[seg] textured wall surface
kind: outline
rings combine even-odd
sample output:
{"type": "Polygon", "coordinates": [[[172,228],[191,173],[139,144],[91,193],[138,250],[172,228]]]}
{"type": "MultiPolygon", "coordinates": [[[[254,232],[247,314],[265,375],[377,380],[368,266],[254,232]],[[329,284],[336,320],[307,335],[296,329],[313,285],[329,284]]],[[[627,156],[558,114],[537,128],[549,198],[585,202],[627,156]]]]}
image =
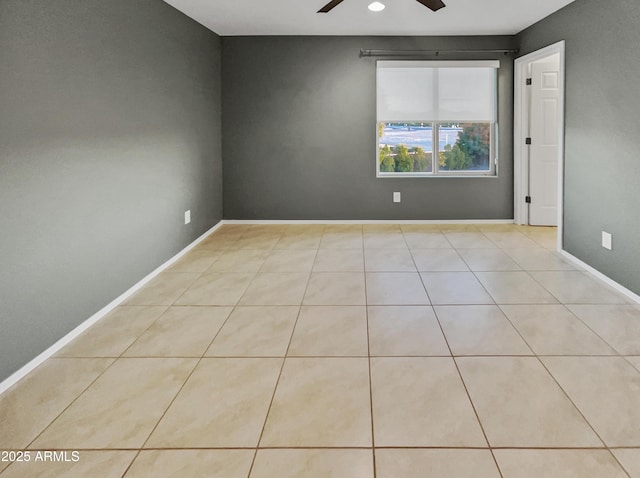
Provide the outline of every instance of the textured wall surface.
{"type": "Polygon", "coordinates": [[[525,30],[519,37],[523,55],[561,40],[566,40],[566,121],[565,144],[564,243],[567,251],[636,293],[640,294],[640,179],[640,96],[638,88],[640,73],[640,57],[638,53],[640,42],[640,3],[636,0],[620,0],[605,3],[595,0],[578,0],[555,14],[525,30]],[[601,248],[601,234],[603,230],[613,234],[613,251],[601,248]]]}
{"type": "Polygon", "coordinates": [[[53,0],[3,0],[0,7],[0,379],[9,375],[217,223],[222,217],[220,69],[221,38],[159,0],[53,0]],[[185,227],[182,214],[191,208],[193,222],[185,227]]]}
{"type": "MultiPolygon", "coordinates": [[[[499,74],[500,171],[498,178],[376,178],[376,60],[358,57],[360,49],[444,49],[513,48],[516,37],[223,37],[223,100],[224,218],[229,219],[394,219],[513,219],[513,213],[513,60],[500,54],[496,58],[502,59],[499,74]],[[394,191],[402,192],[402,203],[394,204],[391,197],[394,191]]],[[[442,55],[438,59],[460,59],[460,56],[442,55]]],[[[465,59],[488,59],[474,53],[465,59]]]]}

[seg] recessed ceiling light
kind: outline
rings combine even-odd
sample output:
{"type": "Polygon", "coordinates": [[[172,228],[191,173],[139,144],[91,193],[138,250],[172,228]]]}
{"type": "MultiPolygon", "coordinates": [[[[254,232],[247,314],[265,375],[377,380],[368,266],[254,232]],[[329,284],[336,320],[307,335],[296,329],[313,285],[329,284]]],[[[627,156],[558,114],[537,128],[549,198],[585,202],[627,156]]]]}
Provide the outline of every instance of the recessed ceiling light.
{"type": "Polygon", "coordinates": [[[369,5],[368,8],[370,11],[375,12],[380,12],[385,9],[385,5],[377,1],[375,1],[369,5]]]}

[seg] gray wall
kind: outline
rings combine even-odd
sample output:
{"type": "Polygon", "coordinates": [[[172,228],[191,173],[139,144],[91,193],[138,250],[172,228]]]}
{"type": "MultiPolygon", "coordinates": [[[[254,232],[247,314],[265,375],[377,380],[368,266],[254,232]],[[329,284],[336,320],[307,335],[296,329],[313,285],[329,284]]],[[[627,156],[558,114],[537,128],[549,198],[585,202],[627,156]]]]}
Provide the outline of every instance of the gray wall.
{"type": "Polygon", "coordinates": [[[640,5],[637,0],[617,0],[613,2],[602,2],[598,0],[579,0],[519,34],[523,55],[561,40],[566,40],[566,100],[564,245],[567,251],[640,295],[640,128],[640,96],[638,86],[640,75],[640,57],[638,53],[640,42],[640,5]],[[613,252],[601,248],[601,230],[613,233],[613,252]]]}
{"type": "Polygon", "coordinates": [[[159,0],[2,0],[0,8],[0,379],[5,378],[202,234],[222,218],[220,70],[220,38],[159,0]],[[184,226],[183,213],[192,209],[192,224],[184,226]]]}
{"type": "MultiPolygon", "coordinates": [[[[358,59],[359,49],[510,48],[516,44],[514,37],[223,37],[223,96],[224,218],[229,219],[396,219],[513,219],[513,150],[512,146],[513,90],[513,62],[510,57],[496,56],[503,60],[499,75],[500,173],[498,178],[448,178],[376,179],[375,174],[376,140],[375,59],[358,59]],[[393,204],[392,191],[402,191],[402,204],[393,204]]],[[[469,59],[487,59],[474,53],[469,59]]],[[[455,59],[460,57],[448,55],[439,58],[455,59]]]]}

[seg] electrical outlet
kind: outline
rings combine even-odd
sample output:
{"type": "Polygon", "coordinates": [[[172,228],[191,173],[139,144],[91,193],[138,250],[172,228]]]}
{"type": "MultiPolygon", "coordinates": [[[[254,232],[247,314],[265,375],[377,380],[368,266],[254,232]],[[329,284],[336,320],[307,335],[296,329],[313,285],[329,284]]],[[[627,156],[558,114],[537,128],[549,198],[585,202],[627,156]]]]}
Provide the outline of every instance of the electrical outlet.
{"type": "Polygon", "coordinates": [[[602,231],[602,247],[609,250],[612,250],[612,235],[604,231],[602,231]]]}
{"type": "Polygon", "coordinates": [[[396,203],[400,203],[401,201],[401,193],[399,192],[394,192],[393,195],[393,202],[396,203]]]}
{"type": "Polygon", "coordinates": [[[191,221],[191,212],[190,210],[186,210],[184,214],[184,221],[185,225],[190,223],[191,221]]]}

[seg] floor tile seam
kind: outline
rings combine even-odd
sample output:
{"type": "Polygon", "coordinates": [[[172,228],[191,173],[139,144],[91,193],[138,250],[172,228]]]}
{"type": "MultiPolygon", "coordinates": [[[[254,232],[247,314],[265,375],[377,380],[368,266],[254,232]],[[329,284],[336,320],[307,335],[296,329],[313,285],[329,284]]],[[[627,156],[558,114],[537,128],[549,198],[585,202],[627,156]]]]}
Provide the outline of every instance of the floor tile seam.
{"type": "MultiPolygon", "coordinates": [[[[367,336],[368,373],[369,389],[369,406],[371,425],[371,441],[373,449],[372,452],[373,478],[376,478],[377,474],[376,458],[374,450],[375,450],[375,428],[373,408],[373,391],[371,365],[371,345],[369,323],[369,308],[367,305],[365,309],[367,336]]],[[[368,302],[367,285],[367,276],[365,272],[364,280],[365,284],[365,302],[368,302]]],[[[366,264],[365,252],[363,248],[363,261],[365,261],[365,268],[366,264]]]]}
{"type": "MultiPolygon", "coordinates": [[[[575,408],[580,414],[585,421],[604,445],[606,450],[607,450],[614,460],[627,475],[630,478],[631,478],[630,474],[618,459],[613,452],[583,413],[574,402],[573,400],[560,384],[554,375],[550,371],[540,358],[541,357],[546,357],[543,355],[536,356],[539,361],[570,401],[575,408]]],[[[585,355],[588,357],[622,358],[633,367],[633,364],[622,355],[606,341],[575,314],[565,306],[566,311],[567,310],[590,330],[614,351],[618,355],[585,355]]],[[[572,356],[575,357],[585,357],[583,356],[572,356]]]]}
{"type": "Polygon", "coordinates": [[[269,255],[261,265],[257,273],[307,273],[311,274],[314,266],[318,251],[318,248],[302,248],[298,249],[272,249],[269,255]],[[273,253],[274,251],[281,252],[287,252],[289,255],[292,252],[308,251],[309,252],[313,251],[315,252],[313,260],[310,267],[306,270],[297,270],[275,271],[263,270],[266,263],[273,253]]]}
{"type": "Polygon", "coordinates": [[[272,251],[285,252],[297,251],[310,250],[316,249],[316,247],[291,247],[293,246],[285,247],[277,247],[277,244],[272,250],[272,251]]]}
{"type": "MultiPolygon", "coordinates": [[[[46,451],[112,452],[127,452],[138,451],[142,452],[155,451],[226,451],[285,450],[401,450],[409,449],[414,450],[513,450],[568,451],[590,451],[627,450],[640,451],[640,447],[634,446],[616,446],[612,447],[600,446],[512,446],[466,446],[444,445],[395,445],[361,446],[346,445],[342,446],[286,445],[279,446],[259,446],[255,447],[247,446],[213,447],[209,446],[161,447],[143,447],[84,448],[80,447],[70,448],[63,447],[31,448],[27,450],[31,452],[46,451]]],[[[26,450],[23,448],[18,449],[9,449],[6,451],[13,451],[26,450]]]]}
{"type": "Polygon", "coordinates": [[[168,411],[172,406],[186,385],[186,384],[193,375],[195,371],[198,367],[202,360],[200,357],[196,362],[192,369],[187,375],[185,379],[165,408],[162,413],[158,418],[139,449],[143,449],[166,415],[168,411]]]}
{"type": "MultiPolygon", "coordinates": [[[[498,243],[497,241],[493,240],[488,236],[486,235],[484,231],[480,230],[481,233],[499,249],[501,250],[506,248],[498,243]]],[[[522,237],[531,240],[532,242],[536,242],[525,234],[517,230],[513,230],[515,231],[507,231],[507,232],[520,234],[522,237]]],[[[495,232],[497,231],[492,231],[495,232]]]]}
{"type": "MultiPolygon", "coordinates": [[[[327,248],[328,247],[322,247],[322,242],[325,237],[326,231],[326,226],[322,236],[318,249],[341,250],[357,250],[364,249],[364,231],[361,227],[358,233],[357,231],[355,234],[360,236],[360,247],[335,248],[331,247],[327,248]]],[[[350,232],[346,233],[349,234],[353,234],[350,232]]]]}
{"type": "MultiPolygon", "coordinates": [[[[234,308],[239,306],[244,307],[245,305],[241,304],[242,300],[251,287],[257,279],[260,272],[255,272],[253,277],[249,283],[245,288],[234,305],[234,308]]],[[[301,307],[304,299],[304,295],[306,292],[311,276],[311,272],[308,272],[305,287],[305,291],[301,298],[299,303],[295,304],[272,304],[272,306],[280,307],[281,306],[296,306],[301,307]]],[[[258,307],[263,307],[260,305],[252,304],[258,307]]]]}
{"type": "MultiPolygon", "coordinates": [[[[119,355],[103,356],[84,356],[68,355],[59,358],[113,358],[117,360],[145,333],[163,316],[165,315],[172,306],[164,304],[154,305],[147,304],[145,305],[139,305],[131,306],[133,305],[126,306],[120,305],[109,314],[102,319],[108,318],[108,316],[120,307],[138,307],[142,308],[157,307],[163,307],[164,309],[147,327],[138,334],[136,334],[132,342],[127,345],[123,351],[119,355]]],[[[90,330],[98,324],[105,322],[98,321],[87,328],[83,333],[83,334],[90,330]]],[[[57,354],[64,352],[64,347],[55,355],[50,358],[58,358],[57,354]]],[[[77,339],[81,338],[82,334],[76,338],[77,339]]]]}
{"type": "Polygon", "coordinates": [[[589,427],[598,439],[602,443],[604,448],[609,449],[607,444],[579,407],[577,405],[565,389],[560,383],[558,379],[554,376],[546,365],[540,357],[536,355],[536,358],[548,374],[556,384],[575,409],[580,415],[584,421],[589,427]]]}
{"type": "MultiPolygon", "coordinates": [[[[518,249],[530,249],[528,248],[506,247],[498,247],[498,250],[502,252],[519,266],[522,270],[527,271],[527,269],[518,259],[513,256],[508,252],[509,250],[518,249]]],[[[538,249],[534,249],[532,250],[536,250],[538,249]]]]}
{"type": "Polygon", "coordinates": [[[440,229],[440,233],[444,236],[445,239],[452,249],[456,250],[456,248],[454,244],[451,241],[443,229],[440,229]]]}
{"type": "Polygon", "coordinates": [[[621,357],[626,359],[624,354],[623,354],[599,333],[594,329],[585,321],[577,314],[572,311],[567,305],[596,305],[594,306],[603,305],[611,305],[609,304],[563,304],[564,308],[574,317],[602,341],[612,350],[615,352],[615,356],[621,357]]]}
{"type": "MultiPolygon", "coordinates": [[[[142,332],[138,334],[135,338],[116,358],[116,360],[122,358],[127,351],[148,331],[169,311],[172,306],[173,305],[165,306],[165,310],[154,319],[142,332]]],[[[186,291],[188,288],[184,290],[186,291]]]]}
{"type": "Polygon", "coordinates": [[[369,251],[409,251],[409,247],[405,244],[404,246],[388,246],[390,245],[379,246],[375,245],[375,246],[370,245],[368,246],[365,244],[363,247],[364,252],[369,251]]]}
{"type": "MultiPolygon", "coordinates": [[[[592,306],[607,306],[611,307],[615,306],[630,307],[637,307],[639,306],[630,303],[612,302],[605,302],[601,301],[595,302],[596,301],[590,302],[581,302],[568,301],[564,302],[559,302],[564,305],[587,306],[585,305],[592,306]]],[[[536,272],[574,272],[572,271],[533,271],[536,272]]],[[[618,294],[615,291],[614,294],[618,294]]]]}
{"type": "MultiPolygon", "coordinates": [[[[235,309],[235,306],[229,313],[214,336],[209,342],[206,348],[204,348],[202,353],[192,369],[174,396],[158,419],[140,448],[143,449],[164,418],[171,407],[175,402],[189,380],[193,375],[205,356],[206,352],[208,351],[212,344],[218,336],[223,327],[224,327],[235,309]]],[[[138,453],[123,475],[124,476],[137,458],[139,454],[138,453]]]]}
{"type": "Polygon", "coordinates": [[[87,390],[93,386],[99,378],[101,378],[108,370],[112,368],[117,361],[117,358],[109,358],[112,359],[110,364],[90,382],[87,386],[56,415],[24,448],[25,449],[29,449],[51,426],[55,422],[82,396],[87,392],[87,390]]]}
{"type": "Polygon", "coordinates": [[[120,476],[120,478],[125,478],[129,471],[140,455],[144,449],[140,448],[142,449],[137,449],[135,455],[131,460],[126,468],[120,476]]]}
{"type": "MultiPolygon", "coordinates": [[[[189,273],[190,274],[198,274],[193,280],[189,281],[189,283],[179,295],[168,305],[164,304],[167,308],[167,309],[175,305],[175,304],[204,274],[205,276],[205,272],[201,272],[189,273]]],[[[141,290],[140,292],[147,288],[149,284],[146,284],[141,290]]],[[[153,304],[144,304],[147,305],[155,305],[153,304]]],[[[164,315],[165,311],[160,315],[164,315]]]]}
{"type": "Polygon", "coordinates": [[[367,272],[363,269],[361,269],[355,270],[356,269],[347,270],[343,269],[339,270],[318,270],[312,269],[311,272],[312,274],[323,273],[329,273],[333,274],[338,273],[354,273],[367,272]]]}
{"type": "MultiPolygon", "coordinates": [[[[499,301],[495,298],[491,294],[487,289],[476,273],[481,271],[472,271],[472,273],[480,284],[493,300],[496,305],[533,305],[548,304],[548,302],[540,303],[542,302],[520,303],[504,303],[503,301],[499,301]]],[[[532,276],[527,270],[523,269],[522,271],[506,271],[509,272],[524,272],[529,278],[534,280],[540,286],[555,299],[557,304],[562,304],[562,301],[555,296],[545,287],[532,276]]],[[[486,272],[492,272],[490,271],[483,271],[486,272]]]]}
{"type": "MultiPolygon", "coordinates": [[[[426,251],[430,250],[437,251],[446,251],[457,250],[457,249],[453,247],[449,242],[449,246],[433,247],[428,247],[408,246],[408,248],[410,252],[415,251],[426,251]]],[[[495,249],[490,249],[493,250],[495,249]]]]}
{"type": "MultiPolygon", "coordinates": [[[[460,259],[464,262],[467,267],[469,271],[469,272],[474,273],[474,277],[476,271],[473,269],[469,263],[460,252],[458,249],[459,248],[454,248],[454,250],[460,259]]],[[[491,295],[492,299],[494,298],[491,295]]],[[[476,278],[478,281],[477,277],[476,275],[476,278]]],[[[491,249],[489,250],[494,250],[492,249],[491,249]]],[[[495,298],[494,301],[495,303],[495,298]]]]}
{"type": "MultiPolygon", "coordinates": [[[[490,446],[482,447],[441,445],[443,446],[434,445],[430,446],[400,445],[394,445],[392,446],[387,445],[375,447],[376,450],[380,449],[385,450],[403,450],[407,449],[412,450],[484,450],[489,451],[518,450],[523,451],[527,450],[546,451],[609,451],[610,449],[606,447],[588,446],[515,446],[490,446]]],[[[640,448],[634,447],[629,447],[625,449],[640,450],[640,448]]]]}
{"type": "MultiPolygon", "coordinates": [[[[247,476],[250,476],[253,470],[257,456],[258,448],[263,438],[264,433],[273,404],[283,372],[284,368],[294,335],[298,324],[302,309],[302,302],[303,302],[308,290],[311,275],[310,274],[305,285],[305,289],[302,295],[301,304],[298,310],[294,324],[291,331],[284,358],[282,358],[282,362],[280,368],[273,390],[271,397],[256,444],[256,449],[247,476]]],[[[314,258],[314,263],[316,261],[319,249],[316,249],[316,254],[314,258]]]]}
{"type": "MultiPolygon", "coordinates": [[[[639,355],[621,355],[617,353],[605,354],[583,354],[537,353],[533,352],[529,354],[497,353],[485,353],[455,354],[451,355],[441,354],[371,354],[370,358],[485,358],[489,357],[500,358],[518,357],[525,358],[537,357],[548,358],[601,358],[605,359],[618,358],[625,359],[639,357],[639,355]]],[[[362,359],[367,358],[368,354],[357,354],[343,355],[339,354],[329,355],[282,354],[272,355],[251,355],[247,354],[241,355],[209,355],[205,354],[202,360],[225,359],[276,359],[280,358],[303,359],[362,359]]],[[[119,357],[90,356],[66,357],[53,357],[49,360],[73,360],[110,359],[115,361],[120,360],[133,360],[190,359],[200,359],[201,355],[135,355],[119,357]]],[[[409,307],[432,307],[427,304],[409,307]]],[[[629,362],[632,367],[636,368],[633,363],[629,362]]]]}
{"type": "Polygon", "coordinates": [[[573,269],[575,270],[562,270],[560,271],[556,270],[542,271],[536,270],[530,271],[526,270],[527,274],[535,281],[552,295],[560,304],[571,305],[630,305],[625,301],[628,299],[624,298],[625,303],[615,302],[597,302],[593,303],[589,302],[567,302],[563,301],[539,281],[534,276],[532,273],[547,272],[552,272],[577,273],[591,281],[608,292],[616,298],[622,295],[616,290],[594,278],[590,273],[585,270],[573,269]]]}
{"type": "MultiPolygon", "coordinates": [[[[625,357],[616,348],[607,341],[576,314],[566,306],[571,304],[566,304],[561,302],[558,304],[539,304],[542,305],[548,305],[552,306],[559,305],[573,317],[578,320],[578,322],[582,324],[598,338],[608,347],[614,352],[611,354],[535,354],[541,357],[592,357],[625,357]]],[[[505,306],[514,305],[522,305],[520,304],[500,304],[505,306]]],[[[577,305],[585,305],[583,304],[574,304],[577,305]]],[[[504,315],[508,315],[504,312],[503,310],[504,315]]]]}
{"type": "Polygon", "coordinates": [[[621,462],[612,450],[608,448],[607,450],[613,459],[619,466],[622,471],[626,474],[628,478],[632,478],[630,473],[627,469],[621,462]]]}
{"type": "Polygon", "coordinates": [[[508,322],[516,333],[526,345],[531,352],[533,356],[537,356],[536,352],[531,345],[520,332],[517,327],[516,327],[508,316],[504,311],[498,304],[497,306],[503,316],[508,322]]]}
{"type": "Polygon", "coordinates": [[[443,328],[442,324],[436,310],[432,306],[435,317],[450,353],[459,378],[462,384],[477,421],[482,433],[487,446],[491,450],[491,454],[495,465],[501,478],[504,478],[495,455],[491,449],[491,445],[484,427],[480,419],[479,414],[473,401],[467,386],[466,382],[465,382],[455,357],[453,357],[453,352],[443,328]]]}
{"type": "Polygon", "coordinates": [[[397,269],[370,269],[366,268],[366,264],[365,267],[364,272],[367,273],[411,273],[420,272],[416,269],[405,269],[401,270],[397,269]]]}
{"type": "MultiPolygon", "coordinates": [[[[586,417],[569,396],[568,394],[556,379],[543,362],[540,358],[546,356],[536,354],[535,356],[545,369],[572,404],[599,439],[614,458],[618,464],[620,464],[617,459],[612,452],[608,450],[607,445],[592,425],[586,418],[586,417]]],[[[521,338],[533,352],[533,348],[526,339],[520,332],[505,312],[501,309],[503,314],[521,338]]],[[[594,356],[592,355],[586,355],[589,356],[594,356]]]]}
{"type": "MultiPolygon", "coordinates": [[[[203,349],[203,353],[200,356],[200,360],[198,361],[198,365],[204,360],[210,358],[207,354],[211,348],[213,344],[220,334],[223,329],[238,307],[237,305],[231,307],[231,310],[220,326],[217,331],[209,342],[207,346],[203,349]]],[[[251,356],[246,358],[252,358],[251,356]]],[[[232,358],[231,356],[227,358],[232,358]]]]}
{"type": "MultiPolygon", "coordinates": [[[[170,305],[163,304],[159,305],[155,305],[133,306],[118,306],[121,307],[166,307],[167,309],[186,308],[214,308],[229,307],[233,307],[228,305],[214,305],[192,304],[193,305],[187,304],[180,304],[170,305]]],[[[161,314],[161,315],[165,315],[166,311],[161,314]]]]}
{"type": "Polygon", "coordinates": [[[628,359],[631,357],[635,357],[640,358],[640,355],[622,355],[622,359],[623,357],[628,364],[629,364],[640,373],[640,363],[637,365],[636,365],[628,359]]]}
{"type": "Polygon", "coordinates": [[[453,352],[451,346],[442,326],[442,324],[435,308],[431,308],[433,309],[434,316],[439,327],[448,349],[457,371],[459,377],[463,386],[469,402],[473,410],[479,425],[482,431],[487,447],[491,446],[488,437],[480,420],[479,416],[463,378],[460,370],[453,356],[453,352]]]}
{"type": "MultiPolygon", "coordinates": [[[[427,305],[432,308],[431,309],[435,317],[435,311],[433,307],[433,301],[424,281],[424,280],[420,272],[417,272],[418,278],[419,279],[427,298],[428,303],[427,305]]],[[[414,265],[417,269],[417,264],[414,257],[413,258],[413,254],[411,254],[412,259],[414,263],[414,265]]],[[[448,350],[451,352],[451,349],[448,350]]]]}
{"type": "Polygon", "coordinates": [[[494,303],[490,304],[483,304],[486,305],[492,305],[496,306],[498,305],[498,301],[496,299],[490,292],[485,285],[480,279],[475,271],[470,271],[470,272],[473,276],[475,279],[480,285],[487,295],[492,301],[494,303]]]}
{"type": "MultiPolygon", "coordinates": [[[[282,240],[286,238],[287,234],[283,234],[275,245],[273,249],[274,250],[282,251],[287,250],[296,250],[313,249],[317,249],[322,239],[323,232],[318,235],[309,235],[309,237],[303,237],[299,237],[294,240],[293,245],[295,246],[299,244],[299,242],[315,240],[317,239],[317,247],[290,247],[292,246],[284,247],[278,247],[278,245],[282,240]]],[[[296,235],[291,235],[288,237],[292,237],[296,235]]],[[[299,235],[304,236],[304,234],[299,235]]]]}
{"type": "MultiPolygon", "coordinates": [[[[431,309],[432,308],[435,317],[439,327],[440,327],[440,332],[444,338],[450,353],[457,372],[463,387],[468,399],[481,431],[485,441],[487,445],[487,447],[491,447],[491,443],[482,423],[480,420],[480,416],[472,399],[469,390],[460,370],[458,363],[453,355],[453,351],[445,333],[435,308],[432,303],[431,309]]],[[[491,449],[491,456],[498,472],[500,474],[500,478],[504,478],[496,457],[491,449]]],[[[423,285],[425,289],[427,289],[423,281],[423,285]]],[[[423,280],[421,275],[420,276],[420,280],[423,280]]],[[[455,246],[453,250],[456,250],[455,246]]],[[[431,300],[430,296],[429,298],[430,302],[431,300]]]]}
{"type": "MultiPolygon", "coordinates": [[[[468,268],[473,272],[528,272],[526,273],[535,272],[557,272],[574,271],[577,269],[533,269],[525,267],[522,263],[508,253],[507,250],[514,248],[498,248],[499,251],[502,252],[520,268],[516,270],[510,269],[511,270],[489,269],[485,270],[479,269],[472,269],[470,265],[467,262],[468,268]]],[[[477,251],[478,250],[486,250],[495,251],[495,248],[489,249],[484,249],[480,248],[476,249],[462,248],[458,248],[460,249],[477,251]]],[[[460,253],[458,252],[459,255],[464,259],[460,253]]]]}

